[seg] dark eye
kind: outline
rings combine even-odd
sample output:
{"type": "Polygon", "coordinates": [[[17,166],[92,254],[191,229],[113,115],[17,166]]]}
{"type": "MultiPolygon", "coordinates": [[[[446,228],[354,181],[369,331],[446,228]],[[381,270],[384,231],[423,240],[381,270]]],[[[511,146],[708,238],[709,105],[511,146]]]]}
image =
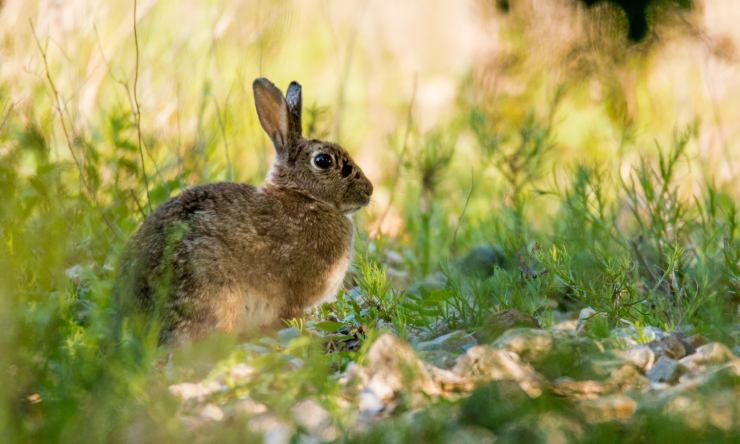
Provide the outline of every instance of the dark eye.
{"type": "Polygon", "coordinates": [[[353,169],[351,165],[347,162],[343,161],[341,172],[342,177],[347,177],[352,173],[353,169]]]}
{"type": "Polygon", "coordinates": [[[329,168],[333,165],[333,160],[331,156],[323,153],[318,153],[320,154],[315,155],[312,160],[313,164],[316,168],[324,170],[329,168]]]}

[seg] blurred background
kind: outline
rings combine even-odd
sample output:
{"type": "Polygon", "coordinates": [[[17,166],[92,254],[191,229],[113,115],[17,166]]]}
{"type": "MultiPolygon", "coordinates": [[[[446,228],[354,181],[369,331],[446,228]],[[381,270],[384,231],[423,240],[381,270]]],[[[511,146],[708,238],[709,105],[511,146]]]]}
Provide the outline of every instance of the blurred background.
{"type": "MultiPolygon", "coordinates": [[[[600,164],[617,161],[626,172],[638,153],[653,150],[656,141],[665,143],[674,130],[693,125],[701,136],[691,142],[690,155],[701,162],[686,178],[730,184],[737,169],[740,76],[737,47],[740,40],[737,9],[731,0],[704,2],[652,1],[645,14],[652,27],[632,37],[625,12],[617,3],[564,0],[540,1],[409,1],[398,4],[381,1],[138,1],[136,16],[138,48],[134,34],[133,1],[5,1],[1,11],[3,109],[51,130],[47,137],[53,156],[71,161],[55,101],[61,106],[70,136],[86,135],[99,151],[110,147],[103,130],[111,113],[140,112],[140,127],[146,147],[145,166],[170,178],[178,168],[188,167],[187,183],[229,178],[257,183],[270,163],[270,148],[256,122],[250,84],[256,76],[267,76],[284,88],[294,78],[303,84],[311,134],[339,141],[351,151],[373,181],[379,184],[374,204],[377,209],[387,206],[394,168],[404,144],[413,146],[429,132],[461,123],[470,107],[483,108],[499,128],[519,124],[532,113],[550,117],[559,166],[584,160],[600,164]]],[[[460,130],[453,161],[462,170],[478,170],[470,135],[460,130]]],[[[463,199],[466,191],[452,188],[453,199],[463,199]]],[[[103,182],[111,175],[104,167],[100,174],[103,182]]],[[[399,230],[386,219],[387,230],[399,230]]]]}

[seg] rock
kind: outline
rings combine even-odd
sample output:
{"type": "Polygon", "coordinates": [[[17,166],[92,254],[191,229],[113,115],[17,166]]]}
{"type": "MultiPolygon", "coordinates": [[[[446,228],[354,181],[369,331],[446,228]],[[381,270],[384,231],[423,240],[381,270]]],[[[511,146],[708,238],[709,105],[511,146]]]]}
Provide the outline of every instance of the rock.
{"type": "Polygon", "coordinates": [[[587,319],[591,317],[597,313],[594,309],[590,307],[586,307],[579,312],[577,320],[581,321],[587,319]]]}
{"type": "Polygon", "coordinates": [[[554,337],[552,333],[544,330],[524,328],[515,328],[507,331],[492,344],[494,348],[503,349],[508,350],[519,355],[523,359],[528,362],[538,361],[552,350],[554,341],[554,337]]]}
{"type": "Polygon", "coordinates": [[[468,349],[477,344],[476,339],[471,335],[462,330],[457,330],[438,337],[432,340],[421,342],[416,344],[416,348],[421,351],[436,350],[442,350],[459,354],[463,353],[468,349]]]}
{"type": "Polygon", "coordinates": [[[539,329],[540,325],[536,319],[530,315],[514,309],[509,309],[497,313],[493,313],[486,318],[481,327],[475,335],[478,340],[482,343],[488,343],[497,338],[506,331],[513,328],[522,327],[539,329]]]}
{"type": "MultiPolygon", "coordinates": [[[[679,333],[674,333],[650,342],[646,344],[638,345],[621,354],[623,358],[645,372],[649,372],[661,357],[665,357],[671,360],[678,360],[682,358],[692,351],[691,344],[684,341],[683,336],[679,333]]],[[[661,369],[661,371],[665,370],[666,368],[661,369]]]]}
{"type": "Polygon", "coordinates": [[[427,351],[420,351],[419,356],[426,362],[436,367],[443,369],[451,369],[455,364],[459,356],[458,354],[443,350],[429,350],[427,351]]]}
{"type": "Polygon", "coordinates": [[[200,412],[200,417],[206,420],[215,421],[222,421],[225,416],[223,410],[215,404],[209,403],[202,408],[200,412]]]}
{"type": "Polygon", "coordinates": [[[536,370],[550,380],[562,376],[569,376],[579,379],[593,379],[600,370],[596,368],[596,362],[592,357],[598,354],[603,354],[604,350],[603,346],[596,341],[586,338],[575,336],[565,331],[516,328],[507,331],[492,344],[495,348],[508,350],[518,355],[526,362],[532,365],[536,370]]]}
{"type": "Polygon", "coordinates": [[[278,330],[277,334],[278,340],[283,346],[287,346],[292,340],[300,336],[300,332],[297,328],[289,327],[278,330]]]}
{"type": "Polygon", "coordinates": [[[634,365],[627,364],[611,372],[610,376],[606,381],[608,393],[620,393],[631,390],[637,390],[642,389],[648,386],[649,382],[634,365]]]}
{"type": "Polygon", "coordinates": [[[642,327],[639,332],[634,326],[630,325],[629,327],[613,328],[610,336],[618,338],[625,344],[628,346],[633,347],[645,342],[653,341],[661,339],[667,336],[665,332],[658,328],[650,326],[642,327]]]}
{"type": "Polygon", "coordinates": [[[188,382],[171,385],[169,387],[169,391],[176,397],[182,401],[188,401],[192,400],[197,401],[201,401],[212,394],[222,391],[224,387],[221,383],[215,382],[193,383],[188,383],[188,382]]]}
{"type": "Polygon", "coordinates": [[[360,393],[358,401],[358,408],[360,412],[368,416],[373,416],[378,414],[382,412],[386,407],[386,402],[382,401],[373,391],[365,390],[360,393]]]}
{"type": "Polygon", "coordinates": [[[693,335],[683,339],[684,344],[687,345],[687,348],[694,351],[690,351],[686,354],[691,354],[695,352],[698,348],[710,342],[704,336],[698,335],[693,335]]]}
{"type": "Polygon", "coordinates": [[[684,394],[704,391],[708,387],[712,387],[731,388],[740,395],[740,385],[736,384],[740,377],[740,361],[736,360],[728,363],[707,368],[703,372],[696,374],[683,374],[679,380],[680,384],[672,387],[662,395],[664,398],[673,396],[676,394],[684,394]]]}
{"type": "Polygon", "coordinates": [[[646,345],[638,345],[621,354],[625,360],[635,365],[635,366],[643,371],[649,371],[653,366],[656,360],[655,351],[646,345]]]}
{"type": "Polygon", "coordinates": [[[566,377],[557,379],[553,386],[553,391],[558,394],[572,399],[583,400],[593,400],[605,395],[622,393],[631,390],[641,389],[647,386],[649,382],[632,365],[625,365],[620,368],[613,371],[609,378],[603,381],[588,380],[576,381],[566,377]]]}
{"type": "Polygon", "coordinates": [[[222,379],[228,386],[233,386],[246,383],[253,376],[255,372],[254,368],[243,363],[239,363],[228,369],[222,379]]]}
{"type": "Polygon", "coordinates": [[[555,323],[552,327],[553,330],[556,330],[570,332],[575,332],[577,327],[577,319],[568,319],[566,320],[562,320],[555,323]]]}
{"type": "Polygon", "coordinates": [[[692,371],[698,371],[702,366],[706,366],[726,363],[738,359],[732,352],[731,350],[721,343],[714,342],[698,347],[695,353],[685,357],[678,362],[692,371]]]}
{"type": "Polygon", "coordinates": [[[332,424],[332,419],[328,411],[323,408],[318,402],[309,399],[298,402],[291,410],[296,423],[308,432],[313,437],[317,438],[321,442],[334,441],[338,438],[339,432],[336,427],[332,424]]]}
{"type": "Polygon", "coordinates": [[[524,362],[514,353],[484,345],[485,346],[476,346],[468,350],[466,354],[459,359],[452,372],[464,380],[471,379],[477,383],[499,380],[509,380],[517,382],[524,391],[532,397],[539,396],[542,392],[543,378],[535,372],[533,368],[524,362]]]}
{"type": "Polygon", "coordinates": [[[641,411],[670,419],[673,423],[686,425],[690,430],[699,431],[706,431],[714,428],[726,432],[732,430],[737,430],[737,419],[740,414],[740,406],[737,401],[740,396],[740,363],[733,361],[707,370],[686,380],[682,377],[682,383],[669,387],[650,398],[643,400],[640,406],[641,411]]]}
{"type": "Polygon", "coordinates": [[[321,427],[329,423],[331,419],[329,414],[323,407],[313,400],[304,400],[297,403],[291,410],[296,423],[309,430],[313,430],[321,427]]]}
{"type": "Polygon", "coordinates": [[[239,414],[247,416],[252,416],[264,413],[268,410],[267,406],[263,404],[247,398],[248,399],[242,399],[236,402],[236,403],[233,407],[233,411],[235,414],[239,414]]]}
{"type": "Polygon", "coordinates": [[[579,410],[587,421],[593,423],[598,423],[619,420],[624,420],[632,417],[637,409],[637,402],[631,398],[623,395],[612,395],[591,400],[581,401],[578,406],[579,410]]]}
{"type": "Polygon", "coordinates": [[[419,404],[428,396],[436,396],[442,392],[434,381],[421,360],[417,358],[409,345],[404,341],[387,333],[380,336],[371,346],[367,353],[365,366],[356,366],[352,368],[354,379],[359,379],[359,384],[361,404],[360,411],[367,412],[378,410],[378,400],[386,407],[402,392],[409,394],[407,400],[413,405],[419,404]]]}
{"type": "Polygon", "coordinates": [[[705,430],[709,428],[715,428],[725,433],[731,432],[734,428],[737,434],[738,400],[738,393],[730,390],[726,390],[704,395],[695,392],[688,395],[674,397],[667,402],[664,408],[665,414],[680,423],[687,424],[694,430],[705,430]]]}
{"type": "Polygon", "coordinates": [[[553,385],[553,392],[557,394],[571,399],[584,400],[590,400],[597,399],[607,392],[607,387],[603,382],[590,380],[579,381],[575,381],[570,378],[564,377],[555,381],[553,385]]]}
{"type": "Polygon", "coordinates": [[[646,344],[655,354],[658,359],[663,356],[676,360],[680,359],[687,355],[687,348],[681,340],[680,338],[682,335],[674,333],[657,340],[652,341],[646,344]]]}
{"type": "Polygon", "coordinates": [[[294,431],[287,425],[281,421],[274,415],[269,413],[265,413],[254,417],[249,420],[248,425],[250,430],[262,434],[263,438],[263,444],[289,444],[294,431]]]}
{"type": "Polygon", "coordinates": [[[469,253],[459,262],[458,266],[461,272],[466,275],[484,278],[492,275],[496,267],[504,267],[506,262],[506,257],[501,247],[494,245],[487,245],[479,245],[471,249],[469,253]]]}
{"type": "Polygon", "coordinates": [[[459,359],[453,370],[453,372],[463,377],[472,377],[476,378],[480,377],[484,380],[500,380],[504,379],[513,380],[517,380],[534,375],[534,370],[527,364],[522,362],[518,355],[507,350],[496,349],[490,346],[483,345],[471,348],[468,352],[459,359]]]}
{"type": "Polygon", "coordinates": [[[652,382],[658,382],[675,383],[680,376],[683,370],[683,366],[677,361],[666,356],[661,356],[655,363],[653,367],[646,373],[647,378],[652,382]]]}

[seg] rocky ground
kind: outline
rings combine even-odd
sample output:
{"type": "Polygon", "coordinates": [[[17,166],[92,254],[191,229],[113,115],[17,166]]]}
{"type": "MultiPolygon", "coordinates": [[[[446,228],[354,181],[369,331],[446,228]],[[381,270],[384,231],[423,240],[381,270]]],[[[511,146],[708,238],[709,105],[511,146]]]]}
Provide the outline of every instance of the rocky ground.
{"type": "MultiPolygon", "coordinates": [[[[541,328],[535,319],[514,309],[496,313],[475,333],[457,330],[432,337],[412,337],[407,342],[394,333],[392,327],[373,340],[359,362],[351,362],[333,376],[337,386],[330,396],[296,398],[287,415],[274,412],[271,407],[249,396],[257,374],[249,359],[218,366],[205,380],[175,383],[168,389],[182,403],[181,420],[193,430],[216,428],[221,424],[238,422],[263,435],[264,442],[323,442],[348,439],[368,442],[407,441],[409,437],[433,433],[436,440],[446,442],[560,442],[587,441],[607,433],[640,442],[692,436],[732,441],[740,434],[740,359],[726,345],[677,332],[669,333],[650,327],[613,329],[608,337],[599,340],[588,334],[596,315],[587,308],[579,313],[559,315],[560,320],[548,328],[541,328]]],[[[294,328],[281,331],[276,341],[286,347],[301,337],[294,328]]],[[[300,359],[287,358],[290,370],[299,372],[303,363],[300,359]]],[[[269,349],[251,346],[246,356],[258,356],[269,349]]]]}

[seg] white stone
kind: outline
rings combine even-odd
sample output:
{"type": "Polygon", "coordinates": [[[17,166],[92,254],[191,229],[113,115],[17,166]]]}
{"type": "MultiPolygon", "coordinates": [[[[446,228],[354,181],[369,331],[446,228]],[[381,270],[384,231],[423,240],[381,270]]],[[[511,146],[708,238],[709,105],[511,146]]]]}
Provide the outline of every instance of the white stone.
{"type": "Polygon", "coordinates": [[[222,384],[216,382],[202,383],[192,383],[186,382],[184,383],[176,384],[169,386],[169,391],[176,397],[183,401],[195,400],[200,401],[212,394],[223,390],[222,384]]]}
{"type": "Polygon", "coordinates": [[[222,409],[218,406],[214,404],[210,403],[202,408],[200,412],[200,417],[207,420],[216,421],[222,421],[225,415],[222,409]]]}

